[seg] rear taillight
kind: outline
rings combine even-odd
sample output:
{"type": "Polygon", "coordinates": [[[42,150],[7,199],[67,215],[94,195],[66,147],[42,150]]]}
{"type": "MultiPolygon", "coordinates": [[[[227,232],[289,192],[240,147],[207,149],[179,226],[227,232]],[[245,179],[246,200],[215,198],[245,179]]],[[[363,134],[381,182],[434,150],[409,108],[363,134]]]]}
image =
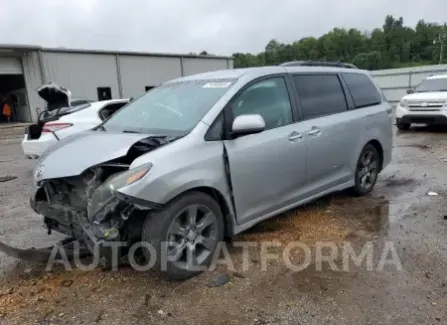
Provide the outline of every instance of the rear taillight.
{"type": "Polygon", "coordinates": [[[53,123],[49,122],[49,123],[44,124],[42,131],[43,132],[52,132],[56,131],[72,126],[72,124],[68,123],[53,123]]]}

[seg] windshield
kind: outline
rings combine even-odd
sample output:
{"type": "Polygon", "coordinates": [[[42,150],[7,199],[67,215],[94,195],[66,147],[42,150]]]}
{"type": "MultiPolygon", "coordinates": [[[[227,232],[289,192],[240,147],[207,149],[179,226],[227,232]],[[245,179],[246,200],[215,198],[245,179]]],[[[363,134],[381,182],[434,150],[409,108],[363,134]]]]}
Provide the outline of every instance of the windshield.
{"type": "Polygon", "coordinates": [[[109,130],[125,132],[133,132],[167,134],[180,134],[189,132],[203,117],[208,111],[228,90],[236,80],[233,79],[217,80],[196,80],[166,83],[149,91],[140,97],[131,102],[124,108],[120,110],[101,126],[103,130],[109,130]]]}
{"type": "Polygon", "coordinates": [[[426,79],[421,82],[415,89],[415,92],[430,92],[443,91],[447,91],[447,78],[437,78],[435,79],[426,79]]]}

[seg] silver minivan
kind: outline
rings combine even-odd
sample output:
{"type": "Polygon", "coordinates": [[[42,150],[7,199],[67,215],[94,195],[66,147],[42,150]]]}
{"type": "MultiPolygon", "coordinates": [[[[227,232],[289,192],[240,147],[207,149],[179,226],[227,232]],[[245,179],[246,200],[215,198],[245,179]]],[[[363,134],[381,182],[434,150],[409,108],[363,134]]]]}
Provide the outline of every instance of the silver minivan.
{"type": "Polygon", "coordinates": [[[41,157],[34,172],[34,180],[37,190],[31,201],[32,208],[43,217],[49,231],[54,230],[83,241],[92,250],[112,241],[126,242],[128,247],[137,242],[149,243],[154,250],[144,250],[145,258],[151,258],[150,254],[166,254],[168,264],[162,268],[163,259],[157,258],[153,267],[172,279],[186,279],[200,272],[197,267],[210,265],[219,242],[243,231],[262,221],[332,192],[349,189],[357,196],[367,195],[373,188],[379,174],[390,161],[392,144],[392,109],[367,71],[352,68],[275,66],[210,72],[176,79],[156,87],[125,106],[98,127],[62,140],[41,157]]]}

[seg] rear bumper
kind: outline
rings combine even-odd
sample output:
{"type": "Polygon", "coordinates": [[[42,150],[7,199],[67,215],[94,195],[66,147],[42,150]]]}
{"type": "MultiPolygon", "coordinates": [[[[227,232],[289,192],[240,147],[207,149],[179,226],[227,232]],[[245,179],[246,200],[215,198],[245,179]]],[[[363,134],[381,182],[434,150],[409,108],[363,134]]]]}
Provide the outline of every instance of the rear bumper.
{"type": "Polygon", "coordinates": [[[432,124],[443,125],[447,125],[447,116],[443,115],[437,115],[419,114],[415,115],[413,114],[409,114],[396,119],[396,122],[399,123],[409,124],[413,123],[422,124],[432,124]]]}
{"type": "Polygon", "coordinates": [[[25,134],[24,138],[21,143],[23,151],[26,157],[33,158],[38,158],[50,147],[58,142],[55,136],[51,132],[46,134],[42,134],[40,138],[36,140],[29,140],[27,134],[25,134]]]}

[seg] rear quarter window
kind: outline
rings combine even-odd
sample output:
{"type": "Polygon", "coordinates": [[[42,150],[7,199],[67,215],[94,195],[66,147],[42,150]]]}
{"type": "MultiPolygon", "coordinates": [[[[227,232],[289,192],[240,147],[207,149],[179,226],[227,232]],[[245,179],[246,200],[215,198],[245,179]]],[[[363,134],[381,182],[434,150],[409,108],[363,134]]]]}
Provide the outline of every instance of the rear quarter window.
{"type": "Polygon", "coordinates": [[[376,105],[382,103],[382,97],[381,95],[372,81],[367,75],[358,73],[343,73],[342,76],[345,81],[353,99],[356,108],[361,108],[376,105]]]}

